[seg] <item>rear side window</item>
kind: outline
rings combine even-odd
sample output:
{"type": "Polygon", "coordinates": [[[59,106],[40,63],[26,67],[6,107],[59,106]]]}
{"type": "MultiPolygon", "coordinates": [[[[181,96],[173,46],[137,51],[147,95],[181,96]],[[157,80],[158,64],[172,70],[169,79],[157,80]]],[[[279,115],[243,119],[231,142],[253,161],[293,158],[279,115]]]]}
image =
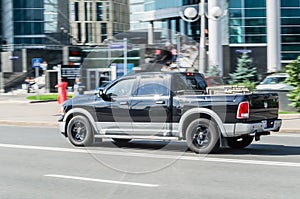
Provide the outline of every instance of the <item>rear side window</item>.
{"type": "Polygon", "coordinates": [[[165,96],[169,95],[170,90],[165,86],[166,80],[163,76],[155,76],[153,77],[143,77],[140,79],[138,87],[135,93],[136,96],[155,95],[158,95],[165,96]]]}
{"type": "Polygon", "coordinates": [[[205,91],[207,86],[205,81],[200,74],[196,73],[179,73],[181,74],[174,75],[172,86],[173,86],[173,91],[179,91],[184,90],[189,91],[187,90],[194,91],[205,91]]]}

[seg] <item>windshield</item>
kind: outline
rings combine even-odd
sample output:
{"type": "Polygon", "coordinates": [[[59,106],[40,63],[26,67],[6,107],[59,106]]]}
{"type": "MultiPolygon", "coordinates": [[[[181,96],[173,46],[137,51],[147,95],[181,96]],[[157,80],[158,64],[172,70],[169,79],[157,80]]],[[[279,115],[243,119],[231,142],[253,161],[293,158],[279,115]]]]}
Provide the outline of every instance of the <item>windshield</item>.
{"type": "Polygon", "coordinates": [[[266,80],[265,78],[261,84],[276,84],[283,83],[287,77],[267,77],[266,80]]]}

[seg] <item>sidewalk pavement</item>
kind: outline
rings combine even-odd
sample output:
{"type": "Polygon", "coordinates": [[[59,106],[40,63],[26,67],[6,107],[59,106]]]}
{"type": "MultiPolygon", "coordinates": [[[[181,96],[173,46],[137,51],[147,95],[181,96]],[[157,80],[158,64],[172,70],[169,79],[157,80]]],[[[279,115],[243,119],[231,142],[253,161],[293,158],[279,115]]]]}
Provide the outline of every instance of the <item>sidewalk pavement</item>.
{"type": "MultiPolygon", "coordinates": [[[[48,102],[33,103],[25,98],[29,95],[27,94],[0,94],[0,125],[11,125],[30,126],[53,127],[58,127],[57,119],[58,119],[60,107],[56,101],[48,102]]],[[[289,133],[300,133],[300,114],[282,114],[278,117],[283,120],[282,126],[280,132],[289,133]]]]}

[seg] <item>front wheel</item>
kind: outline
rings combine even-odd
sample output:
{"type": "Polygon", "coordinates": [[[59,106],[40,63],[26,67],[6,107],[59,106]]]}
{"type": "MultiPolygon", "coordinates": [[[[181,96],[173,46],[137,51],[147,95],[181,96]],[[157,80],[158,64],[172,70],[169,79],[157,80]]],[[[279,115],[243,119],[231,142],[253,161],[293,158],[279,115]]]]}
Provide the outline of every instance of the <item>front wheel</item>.
{"type": "Polygon", "coordinates": [[[69,140],[73,145],[78,146],[89,146],[93,144],[94,140],[93,132],[90,124],[87,118],[83,116],[79,115],[74,117],[73,117],[68,124],[67,131],[67,135],[69,140]]]}
{"type": "Polygon", "coordinates": [[[216,123],[208,119],[204,119],[200,118],[191,122],[187,128],[186,137],[187,143],[190,149],[195,152],[198,153],[203,154],[207,154],[218,148],[218,144],[219,134],[216,123]]]}
{"type": "Polygon", "coordinates": [[[246,147],[251,144],[253,140],[253,136],[245,135],[247,136],[237,137],[227,138],[227,143],[230,148],[237,149],[241,149],[246,147]]]}

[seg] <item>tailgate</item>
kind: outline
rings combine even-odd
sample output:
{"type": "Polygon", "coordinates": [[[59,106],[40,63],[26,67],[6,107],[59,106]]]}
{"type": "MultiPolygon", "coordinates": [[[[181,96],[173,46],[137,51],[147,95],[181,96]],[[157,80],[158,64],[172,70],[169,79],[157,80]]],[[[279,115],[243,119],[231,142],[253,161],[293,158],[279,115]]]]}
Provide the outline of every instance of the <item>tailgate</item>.
{"type": "Polygon", "coordinates": [[[254,93],[251,95],[249,95],[249,101],[250,115],[248,120],[246,121],[250,121],[252,122],[270,119],[277,119],[278,117],[278,111],[279,103],[278,105],[279,100],[278,95],[277,93],[254,93]]]}

